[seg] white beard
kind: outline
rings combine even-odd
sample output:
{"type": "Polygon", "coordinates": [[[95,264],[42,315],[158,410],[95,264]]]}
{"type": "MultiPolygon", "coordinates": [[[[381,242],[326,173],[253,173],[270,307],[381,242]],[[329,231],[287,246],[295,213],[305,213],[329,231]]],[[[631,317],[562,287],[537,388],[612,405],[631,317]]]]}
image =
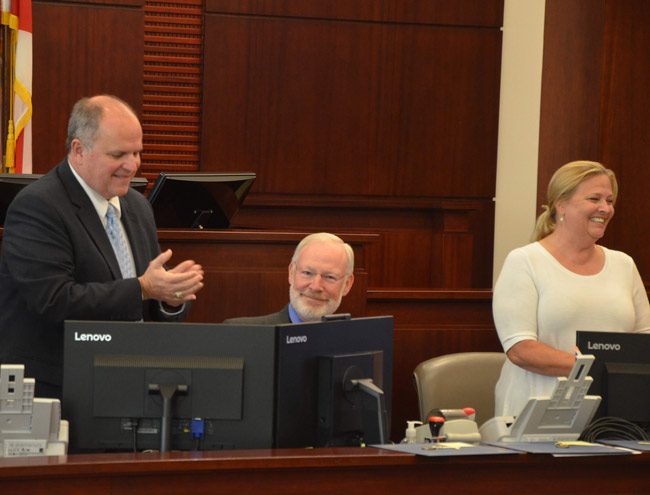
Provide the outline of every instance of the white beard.
{"type": "Polygon", "coordinates": [[[303,299],[300,292],[294,289],[292,285],[289,288],[290,301],[292,306],[303,321],[318,321],[325,315],[334,314],[340,305],[342,298],[342,290],[337,299],[329,299],[321,305],[317,307],[312,306],[306,303],[303,299]]]}

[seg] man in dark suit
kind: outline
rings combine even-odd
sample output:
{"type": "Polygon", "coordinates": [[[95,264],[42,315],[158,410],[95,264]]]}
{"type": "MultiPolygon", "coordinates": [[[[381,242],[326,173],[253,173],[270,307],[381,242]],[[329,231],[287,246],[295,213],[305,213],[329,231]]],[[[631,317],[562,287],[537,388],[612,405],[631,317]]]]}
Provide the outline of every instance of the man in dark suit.
{"type": "Polygon", "coordinates": [[[263,316],[226,319],[223,323],[250,324],[265,324],[269,325],[320,320],[322,316],[335,313],[341,303],[342,297],[348,294],[354,281],[354,254],[351,247],[336,235],[324,232],[307,235],[296,247],[288,269],[290,303],[278,312],[263,316]]]}
{"type": "Polygon", "coordinates": [[[144,196],[130,188],[130,182],[139,168],[142,145],[142,130],[136,114],[127,104],[115,97],[102,95],[80,100],[73,108],[68,127],[67,158],[43,177],[20,192],[10,206],[5,221],[0,262],[0,363],[25,364],[25,375],[36,378],[36,395],[40,397],[61,397],[63,326],[64,320],[181,320],[186,313],[185,303],[194,300],[196,292],[202,288],[203,269],[190,259],[169,270],[163,268],[173,255],[170,250],[160,253],[152,210],[144,196]]]}

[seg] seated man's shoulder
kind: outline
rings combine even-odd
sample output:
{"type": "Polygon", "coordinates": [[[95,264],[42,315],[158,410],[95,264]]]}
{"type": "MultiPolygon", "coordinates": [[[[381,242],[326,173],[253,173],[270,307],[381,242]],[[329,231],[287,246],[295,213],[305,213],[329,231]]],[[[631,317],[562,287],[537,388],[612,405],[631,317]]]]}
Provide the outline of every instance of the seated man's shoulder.
{"type": "Polygon", "coordinates": [[[262,324],[278,324],[291,323],[287,308],[285,307],[280,311],[262,316],[244,317],[237,317],[224,320],[224,324],[245,324],[249,325],[262,324]]]}

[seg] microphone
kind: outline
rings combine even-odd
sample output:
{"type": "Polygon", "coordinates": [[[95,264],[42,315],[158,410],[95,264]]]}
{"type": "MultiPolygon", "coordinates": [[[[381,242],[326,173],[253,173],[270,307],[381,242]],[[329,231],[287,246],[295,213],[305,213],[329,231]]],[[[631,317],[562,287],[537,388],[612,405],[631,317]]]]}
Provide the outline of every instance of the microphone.
{"type": "Polygon", "coordinates": [[[440,436],[440,431],[445,422],[445,418],[440,416],[429,416],[427,419],[431,435],[431,442],[438,442],[443,439],[440,436]]]}

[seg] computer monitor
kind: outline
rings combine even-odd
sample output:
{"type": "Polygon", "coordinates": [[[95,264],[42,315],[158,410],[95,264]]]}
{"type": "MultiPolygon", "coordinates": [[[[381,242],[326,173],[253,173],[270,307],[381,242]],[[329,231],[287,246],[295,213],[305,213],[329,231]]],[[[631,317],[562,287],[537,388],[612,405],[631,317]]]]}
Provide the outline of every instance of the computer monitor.
{"type": "Polygon", "coordinates": [[[21,189],[40,178],[43,174],[14,174],[2,173],[0,176],[0,226],[4,225],[6,214],[10,204],[21,189]]]}
{"type": "Polygon", "coordinates": [[[161,173],[157,179],[148,197],[154,211],[157,227],[162,228],[214,228],[218,229],[229,227],[233,217],[239,209],[257,177],[254,173],[161,173]]]}
{"type": "Polygon", "coordinates": [[[603,399],[594,417],[610,416],[620,418],[647,426],[650,425],[650,335],[637,333],[577,331],[576,344],[582,353],[594,355],[595,360],[590,372],[593,382],[589,390],[589,395],[600,395],[603,399]]]}
{"type": "Polygon", "coordinates": [[[148,322],[66,321],[64,333],[63,416],[70,424],[70,452],[141,450],[212,450],[242,448],[271,448],[273,443],[273,417],[275,346],[275,326],[254,327],[230,325],[148,322]]]}
{"type": "Polygon", "coordinates": [[[149,180],[144,177],[135,177],[131,179],[130,183],[130,187],[134,189],[144,195],[145,195],[148,186],[149,180]]]}
{"type": "MultiPolygon", "coordinates": [[[[42,177],[44,174],[14,174],[2,173],[0,176],[0,226],[4,225],[6,214],[10,204],[21,189],[42,177]]],[[[131,181],[131,187],[144,195],[149,181],[143,177],[134,177],[131,181]]]]}
{"type": "Polygon", "coordinates": [[[388,316],[346,319],[278,326],[277,385],[275,447],[331,446],[387,443],[389,435],[390,409],[392,394],[392,362],[393,318],[388,316]]]}
{"type": "Polygon", "coordinates": [[[392,317],[373,317],[288,325],[249,325],[145,322],[66,321],[64,340],[63,417],[70,421],[70,452],[160,449],[165,450],[203,450],[369,444],[387,442],[392,384],[392,317]],[[347,375],[361,385],[354,385],[342,379],[347,375]],[[203,428],[203,435],[193,435],[192,429],[203,428]],[[172,395],[166,402],[163,394],[172,395]]]}

